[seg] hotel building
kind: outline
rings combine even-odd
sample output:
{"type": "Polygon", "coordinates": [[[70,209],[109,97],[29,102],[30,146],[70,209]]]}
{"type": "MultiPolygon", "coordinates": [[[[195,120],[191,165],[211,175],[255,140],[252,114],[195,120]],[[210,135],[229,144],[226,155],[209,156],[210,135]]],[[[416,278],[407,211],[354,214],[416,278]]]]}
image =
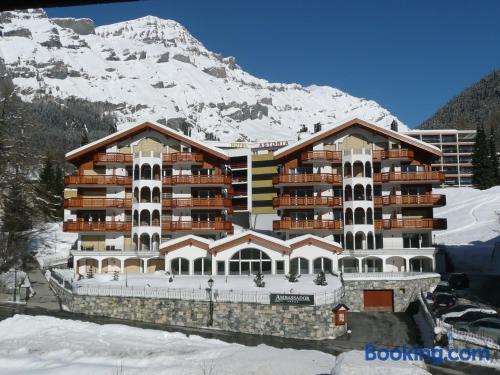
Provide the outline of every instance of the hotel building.
{"type": "Polygon", "coordinates": [[[445,196],[432,194],[433,185],[444,183],[444,173],[432,170],[432,162],[443,155],[437,147],[390,130],[386,130],[358,119],[351,119],[294,143],[273,150],[252,146],[244,147],[196,141],[160,124],[149,122],[121,131],[69,152],[65,158],[76,167],[75,175],[66,177],[65,221],[63,230],[78,233],[76,248],[72,251],[75,271],[82,274],[91,269],[95,272],[149,272],[163,270],[176,274],[245,274],[259,270],[265,273],[316,273],[320,270],[352,272],[428,271],[435,269],[432,230],[446,229],[446,221],[433,217],[433,207],[445,204],[445,196]],[[256,229],[255,221],[268,217],[265,226],[256,229]]]}

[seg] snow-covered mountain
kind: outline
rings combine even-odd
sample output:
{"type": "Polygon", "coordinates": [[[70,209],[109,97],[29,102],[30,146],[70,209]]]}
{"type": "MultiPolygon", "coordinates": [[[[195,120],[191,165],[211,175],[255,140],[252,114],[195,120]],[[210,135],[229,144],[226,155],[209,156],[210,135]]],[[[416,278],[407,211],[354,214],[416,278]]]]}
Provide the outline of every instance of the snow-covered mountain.
{"type": "MultiPolygon", "coordinates": [[[[298,131],[305,125],[310,132],[318,121],[327,126],[347,116],[358,116],[387,128],[396,118],[374,101],[354,97],[335,88],[323,86],[304,87],[297,84],[271,83],[248,74],[237,65],[234,57],[226,57],[209,51],[179,23],[150,16],[95,28],[91,19],[50,19],[43,10],[32,10],[0,13],[0,23],[3,27],[3,36],[0,40],[0,56],[11,73],[17,90],[24,100],[31,100],[38,95],[51,95],[61,98],[76,97],[94,101],[109,102],[115,105],[121,127],[144,120],[153,120],[177,126],[184,121],[193,125],[192,135],[203,140],[208,132],[224,141],[296,139],[298,131]]],[[[399,122],[401,130],[407,128],[399,122]]]]}

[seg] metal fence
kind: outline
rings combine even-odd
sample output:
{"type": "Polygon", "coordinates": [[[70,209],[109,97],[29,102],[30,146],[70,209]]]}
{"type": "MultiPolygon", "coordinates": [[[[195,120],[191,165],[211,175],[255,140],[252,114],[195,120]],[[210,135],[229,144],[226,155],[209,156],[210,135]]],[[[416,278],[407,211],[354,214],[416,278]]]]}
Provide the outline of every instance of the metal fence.
{"type": "Polygon", "coordinates": [[[343,273],[344,280],[360,279],[364,279],[368,280],[373,279],[423,279],[431,277],[439,277],[439,274],[434,273],[418,272],[367,272],[361,273],[343,273]]]}

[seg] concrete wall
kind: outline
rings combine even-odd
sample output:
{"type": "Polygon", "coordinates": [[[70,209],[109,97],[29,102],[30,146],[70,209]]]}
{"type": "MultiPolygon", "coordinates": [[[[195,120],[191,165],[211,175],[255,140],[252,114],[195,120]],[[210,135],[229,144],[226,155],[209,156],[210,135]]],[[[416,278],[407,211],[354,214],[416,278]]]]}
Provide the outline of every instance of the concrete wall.
{"type": "Polygon", "coordinates": [[[439,276],[431,276],[427,278],[421,278],[397,280],[345,280],[345,285],[346,303],[351,311],[364,311],[364,290],[393,290],[394,302],[394,312],[405,312],[410,303],[417,300],[420,290],[427,290],[436,285],[439,281],[439,276]]]}
{"type": "MultiPolygon", "coordinates": [[[[218,302],[214,304],[213,319],[213,328],[226,331],[293,338],[318,340],[338,337],[345,333],[346,326],[334,326],[332,315],[333,305],[312,306],[272,305],[249,303],[222,303],[218,302]]],[[[95,316],[100,316],[185,327],[207,328],[209,316],[209,302],[169,299],[121,297],[87,296],[74,295],[51,279],[50,283],[59,296],[63,305],[72,312],[95,316]]]]}

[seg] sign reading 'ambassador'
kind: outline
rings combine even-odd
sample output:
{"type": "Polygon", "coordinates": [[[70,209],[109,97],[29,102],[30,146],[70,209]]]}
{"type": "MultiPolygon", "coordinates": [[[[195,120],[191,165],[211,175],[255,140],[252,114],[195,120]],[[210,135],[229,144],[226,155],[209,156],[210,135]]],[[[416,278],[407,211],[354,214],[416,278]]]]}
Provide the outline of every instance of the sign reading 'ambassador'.
{"type": "Polygon", "coordinates": [[[314,295],[307,295],[287,294],[270,294],[270,304],[282,304],[303,305],[314,305],[314,295]]]}

